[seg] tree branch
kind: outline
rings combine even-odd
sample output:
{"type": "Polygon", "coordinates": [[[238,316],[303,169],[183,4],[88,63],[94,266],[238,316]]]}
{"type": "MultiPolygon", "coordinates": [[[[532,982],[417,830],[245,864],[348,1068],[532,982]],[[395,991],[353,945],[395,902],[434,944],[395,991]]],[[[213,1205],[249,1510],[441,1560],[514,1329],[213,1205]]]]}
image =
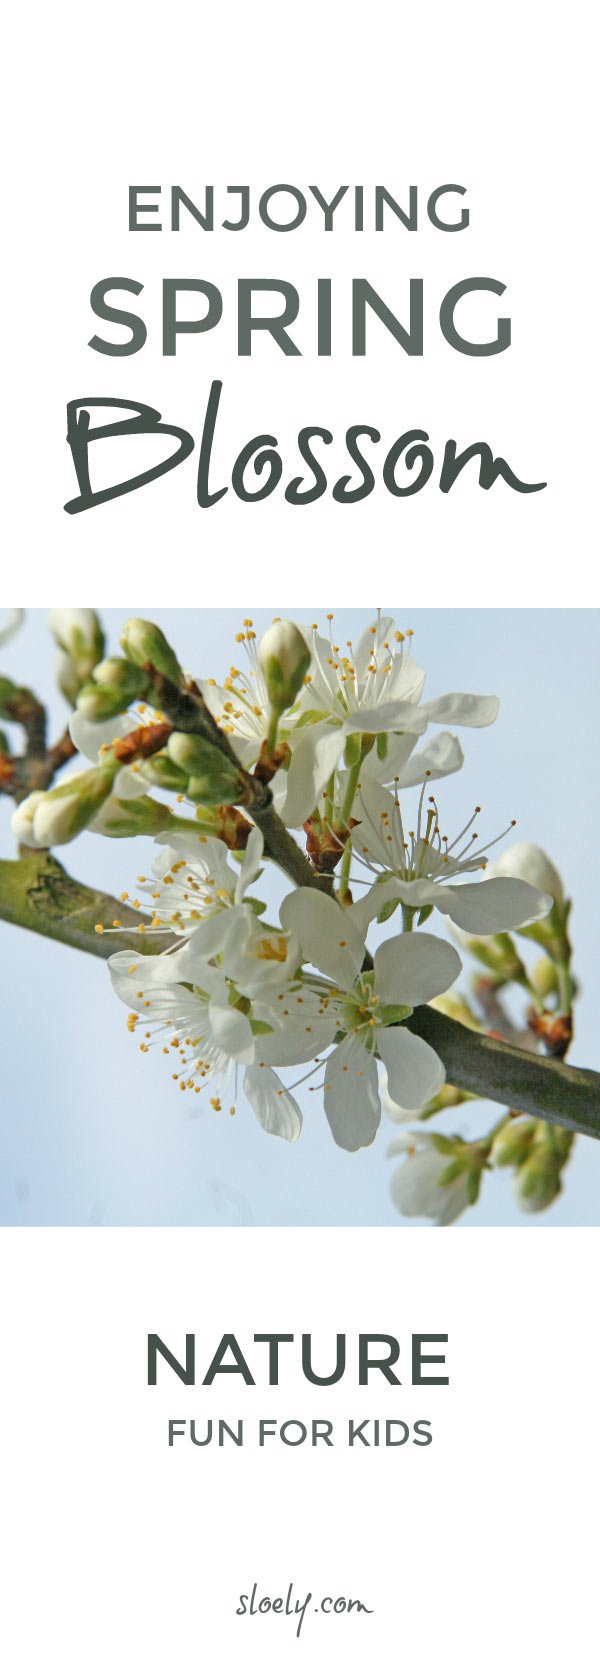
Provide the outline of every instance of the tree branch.
{"type": "Polygon", "coordinates": [[[183,691],[150,665],[145,668],[150,676],[163,713],[173,730],[200,735],[219,749],[246,777],[250,797],[245,807],[251,814],[252,820],[261,831],[265,842],[265,855],[278,864],[296,885],[312,887],[333,895],[335,891],[334,876],[317,873],[273,808],[271,792],[260,777],[244,771],[227,735],[219,726],[195,685],[183,691]]]}
{"type": "MultiPolygon", "coordinates": [[[[432,1008],[421,1005],[405,1023],[435,1049],[444,1062],[449,1083],[513,1109],[600,1140],[600,1074],[539,1057],[469,1029],[432,1008]]],[[[141,931],[149,919],[129,910],[117,899],[73,880],[56,859],[46,852],[29,850],[17,861],[0,861],[0,919],[103,959],[124,947],[123,933],[111,927],[115,921],[131,931],[131,947],[144,955],[154,955],[172,945],[172,933],[152,934],[141,931]],[[98,934],[95,930],[99,923],[108,931],[98,934]]]]}
{"type": "Polygon", "coordinates": [[[131,945],[143,955],[155,955],[172,945],[173,937],[170,931],[165,935],[143,933],[142,924],[150,926],[149,918],[130,910],[114,897],[83,885],[70,877],[59,862],[48,851],[26,850],[17,861],[0,861],[0,919],[103,959],[126,946],[123,934],[112,928],[116,921],[123,928],[131,928],[131,945]],[[105,934],[94,931],[99,924],[106,929],[105,934]]]}
{"type": "Polygon", "coordinates": [[[404,1024],[433,1047],[444,1062],[448,1082],[509,1108],[600,1140],[600,1074],[538,1056],[483,1034],[476,1033],[428,1006],[420,1006],[404,1024]]]}

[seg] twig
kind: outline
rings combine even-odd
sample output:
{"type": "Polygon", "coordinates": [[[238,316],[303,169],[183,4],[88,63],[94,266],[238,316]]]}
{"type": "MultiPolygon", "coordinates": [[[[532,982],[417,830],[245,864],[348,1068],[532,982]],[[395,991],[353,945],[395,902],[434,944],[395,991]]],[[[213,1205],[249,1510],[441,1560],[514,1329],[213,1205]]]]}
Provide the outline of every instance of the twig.
{"type": "Polygon", "coordinates": [[[420,1006],[405,1024],[434,1048],[444,1063],[448,1082],[515,1110],[600,1140],[600,1074],[543,1058],[484,1034],[476,1033],[428,1006],[420,1006]]]}
{"type": "Polygon", "coordinates": [[[296,885],[312,887],[333,895],[336,887],[332,876],[318,875],[273,808],[271,791],[261,778],[244,771],[226,733],[221,730],[195,685],[188,690],[181,690],[152,666],[146,666],[162,710],[173,730],[200,735],[219,749],[246,779],[249,798],[239,800],[263,834],[266,855],[280,866],[296,885]]]}

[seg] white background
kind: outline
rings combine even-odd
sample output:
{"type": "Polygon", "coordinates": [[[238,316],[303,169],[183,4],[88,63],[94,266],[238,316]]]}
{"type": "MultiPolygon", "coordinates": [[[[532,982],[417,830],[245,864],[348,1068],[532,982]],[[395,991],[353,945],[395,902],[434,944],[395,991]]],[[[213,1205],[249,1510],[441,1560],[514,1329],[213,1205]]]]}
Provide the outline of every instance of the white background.
{"type": "MultiPolygon", "coordinates": [[[[67,4],[23,9],[10,20],[4,153],[3,386],[6,545],[11,594],[118,600],[124,579],[158,603],[218,604],[312,596],[366,605],[407,592],[418,605],[591,605],[595,289],[590,123],[595,94],[588,5],[427,6],[414,13],[382,4],[227,7],[108,3],[100,11],[67,4]],[[543,494],[520,498],[501,485],[486,494],[465,476],[447,498],[434,485],[408,501],[376,494],[357,507],[288,508],[281,493],[251,509],[229,496],[207,514],[195,506],[194,460],[146,490],[70,520],[61,509],[76,488],[64,439],[66,400],[87,393],[147,400],[197,436],[211,378],[226,381],[216,469],[221,481],[250,433],[274,429],[293,473],[298,425],[328,424],[339,445],[347,424],[367,420],[391,440],[410,425],[429,430],[437,457],[445,439],[487,439],[526,478],[549,480],[543,494]],[[466,234],[406,233],[391,220],[386,235],[320,234],[318,220],[281,238],[256,225],[245,234],[127,235],[127,184],[179,183],[193,196],[207,183],[250,182],[257,190],[284,179],[333,191],[342,182],[430,189],[448,179],[467,185],[472,227],[466,234]],[[436,313],[447,285],[476,272],[506,281],[514,348],[493,359],[460,358],[440,339],[436,313]],[[303,359],[286,360],[269,343],[244,364],[235,358],[234,278],[272,272],[301,288],[303,359]],[[412,362],[377,327],[363,363],[348,355],[348,277],[364,273],[400,312],[410,275],[425,278],[425,357],[412,362]],[[139,357],[115,362],[89,351],[91,285],[111,272],[142,279],[150,339],[139,357]],[[210,277],[225,293],[223,324],[212,336],[184,340],[174,361],[160,358],[157,302],[161,275],[210,277]],[[328,364],[314,358],[314,281],[319,273],[334,278],[336,353],[328,364]]],[[[591,1280],[598,1273],[596,1232],[227,1232],[4,1232],[3,1399],[4,1668],[11,1680],[57,1672],[66,1680],[241,1668],[251,1674],[360,1672],[378,1660],[410,1674],[594,1673],[590,1510],[597,1504],[591,1280]],[[437,1441],[428,1451],[216,1453],[165,1449],[166,1394],[145,1391],[144,1342],[151,1320],[173,1334],[195,1327],[209,1342],[223,1328],[378,1329],[448,1328],[453,1384],[431,1402],[437,1441]],[[300,1641],[285,1621],[234,1619],[233,1603],[257,1578],[266,1589],[358,1593],[377,1613],[361,1623],[310,1616],[300,1641]]],[[[304,1385],[278,1390],[286,1415],[353,1415],[353,1389],[312,1407],[304,1385]]],[[[272,1415],[268,1389],[242,1410],[272,1415]]]]}
{"type": "Polygon", "coordinates": [[[589,6],[506,3],[498,14],[468,0],[453,6],[326,5],[313,0],[289,14],[279,5],[132,4],[108,0],[100,12],[64,3],[14,14],[9,67],[12,95],[5,145],[4,222],[10,245],[4,272],[4,465],[11,488],[9,553],[24,573],[36,572],[66,598],[119,597],[125,566],[154,601],[270,602],[276,597],[364,602],[407,595],[418,605],[589,604],[595,455],[595,195],[591,122],[596,96],[589,6]],[[211,379],[225,381],[212,475],[227,484],[235,455],[252,434],[275,431],[287,465],[282,484],[268,501],[248,507],[230,494],[207,512],[195,500],[197,456],[143,490],[70,518],[61,509],[77,490],[65,435],[67,401],[88,394],[147,400],[198,438],[211,379]],[[442,181],[464,183],[472,222],[466,233],[438,233],[423,217],[413,235],[391,216],[384,234],[351,232],[349,192],[329,236],[315,207],[297,233],[271,234],[255,217],[246,232],[206,234],[188,217],[179,233],[127,233],[127,185],[178,184],[201,203],[205,184],[215,184],[217,206],[227,183],[248,182],[254,193],[286,179],[303,190],[313,181],[329,196],[342,184],[386,185],[402,202],[411,183],[426,197],[442,181]],[[429,431],[439,469],[444,442],[487,440],[527,480],[548,480],[548,490],[523,497],[499,483],[489,492],[478,489],[474,465],[442,496],[433,477],[419,495],[398,501],[382,489],[355,506],[339,507],[329,496],[302,510],[285,504],[282,487],[299,470],[295,441],[299,425],[321,424],[334,431],[330,473],[346,470],[343,434],[350,423],[375,423],[387,444],[411,426],[429,431]],[[265,334],[250,360],[236,357],[235,283],[240,274],[289,277],[301,291],[300,358],[285,358],[265,334]],[[437,311],[447,286],[473,273],[498,277],[508,291],[482,304],[481,336],[491,336],[498,309],[513,321],[512,349],[491,359],[460,356],[441,338],[437,311]],[[349,355],[349,281],[364,274],[404,319],[409,277],[425,280],[425,353],[410,359],[374,320],[364,360],[349,355]],[[115,360],[86,348],[98,325],[88,303],[94,282],[119,273],[140,280],[149,340],[137,356],[115,360]],[[159,304],[162,276],[208,277],[224,292],[223,322],[211,334],[181,338],[176,358],[162,359],[159,304]],[[315,358],[314,303],[318,275],[334,280],[334,354],[329,362],[315,358]]]}
{"type": "Polygon", "coordinates": [[[369,1669],[434,1677],[443,1672],[465,1678],[595,1674],[597,1561],[593,1526],[597,1349],[586,1281],[597,1269],[597,1240],[593,1232],[121,1231],[1,1234],[1,1273],[11,1279],[5,1302],[1,1374],[4,1535],[2,1643],[9,1680],[59,1673],[62,1680],[173,1674],[329,1675],[335,1665],[352,1680],[369,1669]],[[342,1439],[347,1418],[431,1418],[435,1437],[431,1447],[195,1447],[183,1440],[167,1448],[168,1418],[246,1419],[249,1435],[257,1418],[331,1418],[342,1439]],[[354,1353],[358,1331],[398,1336],[403,1386],[391,1388],[382,1376],[358,1389],[355,1358],[339,1387],[318,1389],[299,1377],[298,1343],[281,1349],[282,1383],[268,1387],[266,1349],[252,1347],[254,1331],[313,1331],[315,1369],[331,1370],[336,1330],[345,1331],[354,1353]],[[146,1387],[146,1338],[154,1330],[182,1358],[186,1331],[197,1333],[197,1377],[203,1375],[223,1332],[235,1332],[257,1380],[254,1390],[232,1375],[215,1379],[212,1388],[184,1387],[160,1360],[157,1388],[146,1387]],[[410,1333],[447,1332],[447,1387],[410,1389],[410,1333]],[[261,1594],[314,1593],[298,1639],[295,1618],[235,1616],[239,1596],[257,1580],[261,1594]],[[324,1594],[361,1597],[374,1616],[327,1616],[313,1609],[324,1594]]]}

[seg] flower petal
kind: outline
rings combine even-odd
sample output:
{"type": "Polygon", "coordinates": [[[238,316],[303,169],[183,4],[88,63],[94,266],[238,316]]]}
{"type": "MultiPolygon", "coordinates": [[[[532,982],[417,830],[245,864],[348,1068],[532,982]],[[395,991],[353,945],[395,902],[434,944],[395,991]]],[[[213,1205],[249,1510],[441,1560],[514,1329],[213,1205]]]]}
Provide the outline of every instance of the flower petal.
{"type": "Polygon", "coordinates": [[[221,1004],[211,1000],[209,1007],[209,1017],[211,1030],[218,1045],[226,1054],[244,1063],[250,1063],[254,1060],[255,1046],[251,1026],[248,1018],[239,1011],[226,1004],[221,1004]]]}
{"type": "Polygon", "coordinates": [[[407,1159],[394,1173],[391,1184],[392,1199],[402,1216],[431,1218],[436,1225],[445,1226],[454,1222],[469,1205],[469,1186],[467,1173],[461,1174],[449,1184],[440,1186],[439,1181],[447,1164],[447,1159],[437,1152],[429,1138],[409,1133],[401,1146],[407,1151],[407,1159]]]}
{"type": "Polygon", "coordinates": [[[392,1102],[405,1109],[420,1109],[433,1098],[445,1082],[445,1067],[434,1050],[415,1034],[402,1026],[379,1028],[377,1036],[377,1046],[386,1069],[388,1091],[392,1102]]]}
{"type": "Polygon", "coordinates": [[[246,848],[244,853],[238,882],[236,888],[236,900],[241,902],[247,889],[256,878],[262,860],[264,844],[262,832],[255,826],[248,836],[246,848]]]}
{"type": "Polygon", "coordinates": [[[75,710],[69,722],[69,730],[73,743],[81,753],[93,763],[97,762],[100,750],[103,746],[112,744],[113,740],[122,738],[130,728],[129,720],[121,716],[99,723],[92,722],[75,710]]]}
{"type": "Polygon", "coordinates": [[[350,713],[345,729],[347,734],[360,732],[375,733],[406,729],[418,735],[423,733],[427,725],[427,719],[424,715],[424,708],[399,699],[386,701],[370,706],[362,706],[350,713]]]}
{"type": "Polygon", "coordinates": [[[282,1087],[279,1077],[266,1065],[255,1061],[246,1071],[244,1078],[244,1091],[250,1102],[256,1116],[264,1130],[289,1142],[295,1142],[300,1134],[302,1123],[301,1111],[295,1099],[282,1087]]]}
{"type": "Polygon", "coordinates": [[[558,871],[546,852],[534,842],[517,842],[504,850],[500,856],[491,866],[489,871],[490,877],[507,876],[523,880],[545,893],[550,894],[560,909],[564,903],[564,887],[558,871]]]}
{"type": "MultiPolygon", "coordinates": [[[[461,970],[462,965],[458,954],[448,942],[426,933],[412,932],[398,935],[384,942],[375,953],[375,978],[376,992],[383,1003],[393,1003],[417,1006],[444,992],[453,984],[461,970]]],[[[412,1102],[400,1106],[416,1106],[412,1102]]]]}
{"type": "Polygon", "coordinates": [[[319,971],[347,990],[352,988],[365,954],[364,943],[359,930],[338,904],[317,888],[302,887],[288,895],[281,904],[280,915],[282,926],[296,935],[306,959],[319,971]]]}
{"type": "Polygon", "coordinates": [[[398,771],[393,766],[394,750],[393,746],[381,768],[386,781],[397,777],[399,787],[406,788],[419,785],[427,778],[431,780],[441,779],[459,770],[464,762],[464,754],[458,738],[446,730],[433,737],[419,753],[413,752],[398,771]]]}
{"type": "Polygon", "coordinates": [[[344,1149],[351,1151],[371,1145],[379,1125],[381,1110],[376,1062],[357,1038],[348,1036],[332,1053],[328,1060],[325,1073],[324,1108],[335,1142],[344,1149]]]}
{"type": "Polygon", "coordinates": [[[458,926],[469,933],[487,935],[518,929],[533,921],[544,919],[552,908],[553,899],[521,880],[505,877],[492,879],[473,884],[432,888],[432,901],[458,926]]]}
{"type": "Polygon", "coordinates": [[[491,725],[497,717],[500,703],[498,697],[456,693],[450,693],[421,704],[420,711],[430,721],[464,725],[472,727],[485,727],[491,725]]]}
{"type": "Polygon", "coordinates": [[[320,795],[334,771],[345,746],[345,729],[323,730],[321,726],[307,726],[301,731],[298,744],[293,747],[291,763],[288,774],[286,798],[280,810],[281,818],[288,828],[298,828],[311,814],[320,795]]]}

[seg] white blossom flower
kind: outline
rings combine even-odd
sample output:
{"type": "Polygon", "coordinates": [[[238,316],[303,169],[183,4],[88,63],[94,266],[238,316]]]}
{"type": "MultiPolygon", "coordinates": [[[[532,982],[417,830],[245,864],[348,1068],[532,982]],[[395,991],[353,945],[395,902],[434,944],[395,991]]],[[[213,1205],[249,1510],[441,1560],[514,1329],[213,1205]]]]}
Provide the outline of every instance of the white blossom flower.
{"type": "Polygon", "coordinates": [[[286,798],[281,814],[288,827],[299,827],[310,814],[340,760],[349,736],[403,732],[417,739],[432,721],[481,727],[492,723],[497,715],[499,702],[495,697],[453,693],[422,703],[425,672],[411,657],[410,638],[395,629],[392,618],[380,617],[362,633],[355,650],[349,641],[343,651],[330,636],[329,641],[318,634],[316,626],[304,632],[312,652],[311,668],[300,696],[297,714],[291,718],[289,740],[292,751],[286,798]]]}
{"type": "MultiPolygon", "coordinates": [[[[241,904],[248,889],[259,874],[263,851],[263,838],[259,829],[253,828],[249,836],[240,871],[231,868],[228,847],[219,839],[200,835],[183,841],[174,841],[168,833],[157,838],[168,843],[152,864],[150,895],[154,923],[162,929],[171,928],[179,938],[190,937],[200,921],[232,910],[241,904]]],[[[221,923],[215,935],[215,951],[222,949],[225,926],[221,923]]],[[[139,878],[141,886],[148,885],[147,878],[139,878]]],[[[210,948],[205,954],[212,955],[210,948]]]]}
{"type": "Polygon", "coordinates": [[[178,958],[178,971],[181,977],[194,983],[198,966],[218,957],[220,975],[226,976],[228,983],[250,1002],[258,1004],[280,993],[283,1000],[286,986],[300,967],[301,952],[298,940],[287,931],[270,927],[261,921],[249,904],[238,903],[232,907],[225,906],[218,915],[205,915],[195,927],[178,958]]]}
{"type": "Polygon", "coordinates": [[[258,660],[255,632],[251,620],[245,620],[243,630],[237,634],[236,641],[246,649],[248,667],[245,672],[233,664],[223,685],[212,678],[200,680],[198,684],[204,699],[219,726],[230,738],[231,745],[245,769],[252,769],[257,762],[262,744],[267,735],[271,709],[266,679],[258,660]]]}
{"type": "Polygon", "coordinates": [[[503,852],[490,868],[490,875],[495,878],[516,877],[536,888],[542,893],[551,897],[559,910],[564,906],[564,886],[558,871],[547,853],[539,846],[532,842],[519,842],[507,848],[503,852]]]}
{"type": "MultiPolygon", "coordinates": [[[[73,743],[80,753],[92,763],[100,765],[114,741],[120,740],[128,734],[133,726],[130,718],[126,715],[101,722],[90,721],[81,713],[75,710],[69,722],[69,730],[73,743]]],[[[119,770],[113,786],[113,796],[118,799],[139,798],[141,793],[147,791],[138,772],[127,766],[122,766],[119,770]]]]}
{"type": "Polygon", "coordinates": [[[391,1183],[392,1198],[399,1212],[405,1217],[422,1217],[430,1219],[437,1225],[446,1226],[457,1220],[476,1198],[480,1175],[478,1169],[473,1169],[466,1158],[463,1170],[450,1177],[452,1157],[444,1148],[440,1151],[437,1134],[411,1131],[394,1140],[388,1154],[404,1153],[406,1158],[393,1175],[391,1183]]]}
{"type": "Polygon", "coordinates": [[[267,1058],[265,1038],[253,1030],[253,1017],[233,1004],[226,976],[214,966],[196,964],[194,984],[180,978],[179,958],[170,956],[144,957],[133,951],[122,951],[108,960],[114,990],[128,1009],[128,1029],[139,1034],[140,1049],[146,1053],[157,1044],[177,1066],[171,1077],[182,1092],[199,1094],[212,1084],[214,1093],[209,1100],[214,1112],[221,1112],[226,1091],[235,1086],[229,1112],[235,1114],[239,1069],[245,1068],[243,1088],[260,1123],[265,1130],[287,1141],[295,1141],[301,1132],[302,1116],[296,1100],[285,1090],[267,1058]]]}
{"type": "Polygon", "coordinates": [[[384,1061],[391,1098],[403,1107],[414,1108],[427,1103],[444,1084],[445,1072],[442,1062],[430,1046],[401,1024],[412,1013],[412,1009],[451,987],[461,969],[460,957],[448,943],[426,934],[401,934],[383,943],[376,952],[373,970],[363,972],[362,965],[366,954],[362,936],[349,915],[330,898],[312,888],[301,888],[285,898],[280,911],[282,924],[296,934],[306,959],[334,984],[329,999],[340,1039],[325,1066],[324,1107],[336,1143],[350,1151],[372,1143],[380,1120],[377,1055],[384,1061]]]}
{"type": "Polygon", "coordinates": [[[352,833],[354,855],[378,878],[374,887],[353,907],[352,915],[363,932],[385,905],[399,901],[417,912],[431,905],[450,917],[454,924],[470,933],[486,935],[515,929],[546,916],[553,902],[547,894],[510,875],[466,885],[455,884],[455,877],[485,868],[488,862],[483,849],[474,846],[478,838],[475,832],[457,852],[478,813],[478,806],[452,845],[440,832],[438,807],[432,795],[424,811],[425,783],[421,792],[416,829],[406,831],[398,797],[365,778],[361,783],[356,809],[360,824],[352,833]]]}

